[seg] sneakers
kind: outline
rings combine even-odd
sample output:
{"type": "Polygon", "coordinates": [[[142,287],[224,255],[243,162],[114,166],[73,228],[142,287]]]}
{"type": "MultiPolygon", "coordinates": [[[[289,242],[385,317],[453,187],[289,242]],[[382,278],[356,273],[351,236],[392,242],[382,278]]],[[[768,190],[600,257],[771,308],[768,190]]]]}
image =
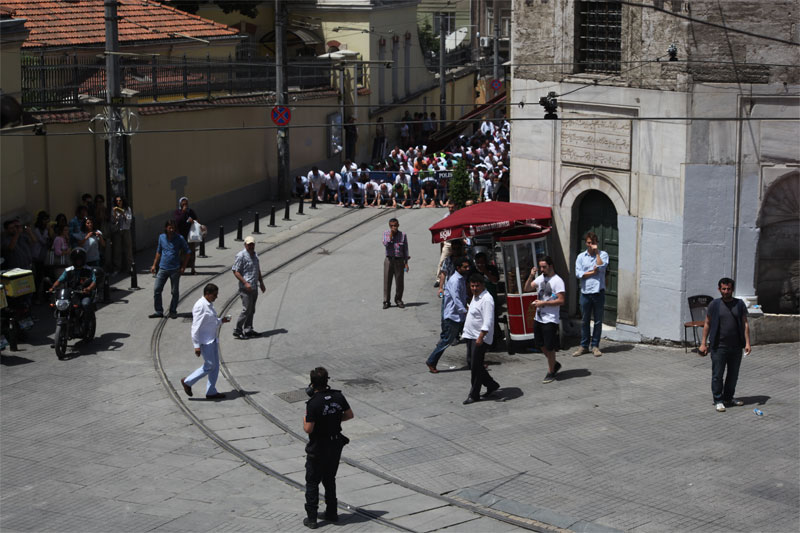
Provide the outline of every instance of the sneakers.
{"type": "Polygon", "coordinates": [[[437,279],[434,284],[433,286],[434,288],[438,288],[440,285],[440,281],[437,279]]]}
{"type": "Polygon", "coordinates": [[[578,357],[589,352],[588,348],[582,347],[584,346],[580,346],[572,353],[573,357],[578,357]]]}
{"type": "Polygon", "coordinates": [[[595,357],[599,357],[603,355],[604,354],[600,351],[599,347],[596,346],[592,348],[592,352],[595,357]]]}
{"type": "Polygon", "coordinates": [[[237,339],[244,339],[246,338],[244,334],[242,332],[234,330],[233,333],[233,337],[237,339]]]}
{"type": "Polygon", "coordinates": [[[719,412],[725,412],[726,410],[725,404],[721,402],[717,402],[715,405],[716,411],[719,412]]]}
{"type": "Polygon", "coordinates": [[[552,372],[548,372],[545,377],[542,381],[543,384],[547,384],[552,382],[555,381],[555,377],[561,368],[561,364],[558,362],[555,363],[554,371],[552,372]]]}
{"type": "Polygon", "coordinates": [[[729,406],[742,406],[744,405],[744,401],[739,399],[734,398],[726,402],[729,406]]]}

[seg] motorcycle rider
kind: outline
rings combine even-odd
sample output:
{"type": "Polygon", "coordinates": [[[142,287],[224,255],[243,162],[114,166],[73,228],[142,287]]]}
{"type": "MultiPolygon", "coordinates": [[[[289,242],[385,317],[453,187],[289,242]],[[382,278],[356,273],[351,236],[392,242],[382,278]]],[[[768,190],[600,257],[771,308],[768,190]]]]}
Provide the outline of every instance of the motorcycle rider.
{"type": "Polygon", "coordinates": [[[70,255],[72,265],[65,270],[53,285],[48,292],[53,292],[62,283],[66,283],[69,288],[76,291],[80,290],[83,295],[80,303],[85,317],[92,312],[92,300],[91,296],[92,292],[96,286],[96,278],[94,270],[86,265],[86,253],[84,249],[80,248],[75,248],[70,255]]]}

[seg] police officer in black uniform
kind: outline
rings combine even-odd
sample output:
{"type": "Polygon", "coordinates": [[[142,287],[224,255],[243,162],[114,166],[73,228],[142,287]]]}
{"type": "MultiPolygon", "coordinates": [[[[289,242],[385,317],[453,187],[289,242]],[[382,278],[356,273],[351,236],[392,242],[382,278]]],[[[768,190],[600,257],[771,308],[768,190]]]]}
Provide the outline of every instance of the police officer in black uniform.
{"type": "Polygon", "coordinates": [[[343,447],[350,441],[341,432],[341,422],[354,418],[353,412],[341,391],[331,389],[328,385],[328,371],[322,367],[318,367],[310,372],[310,385],[307,391],[310,397],[303,422],[303,429],[309,436],[309,442],[306,447],[306,500],[305,509],[308,516],[302,521],[305,526],[315,530],[317,526],[319,495],[319,482],[323,483],[326,507],[324,518],[332,522],[338,521],[335,479],[343,447]]]}

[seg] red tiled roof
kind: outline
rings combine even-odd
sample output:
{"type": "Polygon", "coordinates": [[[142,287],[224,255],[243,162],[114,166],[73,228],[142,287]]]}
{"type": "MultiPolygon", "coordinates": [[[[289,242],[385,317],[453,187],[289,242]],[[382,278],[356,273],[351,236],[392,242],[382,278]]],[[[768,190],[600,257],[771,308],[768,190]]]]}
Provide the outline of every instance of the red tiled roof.
{"type": "MultiPolygon", "coordinates": [[[[13,11],[16,18],[28,19],[25,26],[31,33],[22,48],[78,46],[103,46],[105,39],[104,0],[72,0],[68,1],[46,0],[0,0],[0,8],[6,8],[13,11]]],[[[183,39],[187,36],[215,40],[235,37],[238,33],[224,25],[148,0],[118,0],[119,40],[122,45],[147,42],[183,39]]]]}

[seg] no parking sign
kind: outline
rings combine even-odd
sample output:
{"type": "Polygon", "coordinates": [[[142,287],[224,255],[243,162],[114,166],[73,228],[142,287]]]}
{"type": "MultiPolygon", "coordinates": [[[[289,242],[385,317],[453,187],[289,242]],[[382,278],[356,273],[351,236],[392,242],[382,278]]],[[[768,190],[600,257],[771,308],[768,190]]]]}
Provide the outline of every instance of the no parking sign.
{"type": "Polygon", "coordinates": [[[284,106],[274,106],[271,113],[271,118],[274,123],[279,126],[286,126],[290,123],[291,119],[291,112],[289,108],[284,106]]]}

